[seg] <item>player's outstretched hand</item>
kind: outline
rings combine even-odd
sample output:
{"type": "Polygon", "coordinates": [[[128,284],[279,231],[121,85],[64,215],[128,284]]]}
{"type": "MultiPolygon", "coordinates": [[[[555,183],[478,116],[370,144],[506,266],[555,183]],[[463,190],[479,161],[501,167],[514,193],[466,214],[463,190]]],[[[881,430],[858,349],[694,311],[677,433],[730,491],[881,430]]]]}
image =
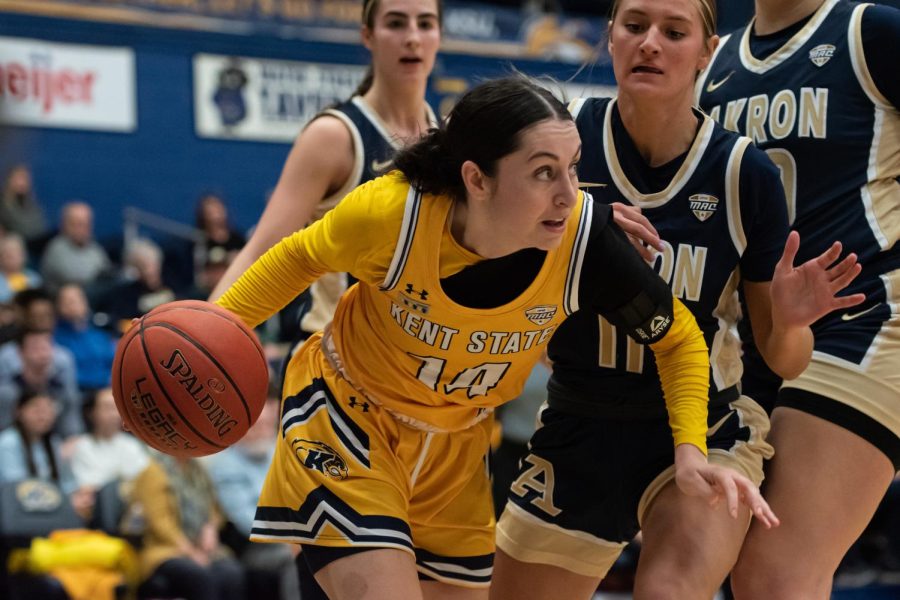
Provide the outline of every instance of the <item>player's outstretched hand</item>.
{"type": "Polygon", "coordinates": [[[655,255],[651,248],[661,252],[665,249],[656,229],[642,213],[639,207],[621,203],[612,203],[614,221],[626,234],[629,240],[642,257],[648,262],[654,259],[655,255]]]}
{"type": "Polygon", "coordinates": [[[773,320],[783,327],[805,327],[831,312],[858,305],[866,299],[864,293],[841,296],[836,295],[850,284],[859,274],[862,268],[855,253],[851,253],[838,262],[842,249],[841,242],[836,242],[820,255],[795,268],[794,263],[800,243],[800,236],[795,230],[788,235],[783,255],[776,266],[770,290],[773,320]]]}
{"type": "Polygon", "coordinates": [[[676,469],[676,483],[679,489],[687,495],[706,499],[712,507],[724,500],[729,513],[733,518],[737,518],[740,504],[746,505],[754,516],[767,528],[778,526],[780,522],[761,494],[757,486],[747,478],[732,469],[719,465],[709,464],[700,449],[690,444],[682,444],[676,447],[675,465],[676,469]]]}

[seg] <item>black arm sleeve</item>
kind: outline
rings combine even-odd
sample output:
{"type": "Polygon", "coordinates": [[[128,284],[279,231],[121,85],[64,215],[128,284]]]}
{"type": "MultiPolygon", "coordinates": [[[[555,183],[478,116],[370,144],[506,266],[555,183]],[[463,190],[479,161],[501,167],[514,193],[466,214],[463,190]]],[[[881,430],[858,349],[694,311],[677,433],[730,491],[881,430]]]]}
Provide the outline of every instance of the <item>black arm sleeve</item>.
{"type": "Polygon", "coordinates": [[[619,329],[640,343],[646,344],[656,342],[664,336],[672,322],[673,300],[671,292],[667,285],[644,261],[632,246],[625,234],[613,221],[611,207],[595,203],[593,223],[591,227],[580,280],[579,299],[580,308],[600,314],[619,329]]]}

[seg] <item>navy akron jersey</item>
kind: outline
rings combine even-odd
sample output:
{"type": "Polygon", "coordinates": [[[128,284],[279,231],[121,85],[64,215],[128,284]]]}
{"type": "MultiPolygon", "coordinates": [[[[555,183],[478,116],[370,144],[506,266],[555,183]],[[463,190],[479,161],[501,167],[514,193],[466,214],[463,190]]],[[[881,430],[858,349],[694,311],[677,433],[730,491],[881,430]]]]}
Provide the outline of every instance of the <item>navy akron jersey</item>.
{"type": "MultiPolygon", "coordinates": [[[[677,169],[663,190],[644,194],[636,182],[647,168],[634,150],[629,156],[620,146],[634,147],[623,127],[614,100],[605,97],[573,101],[571,108],[583,142],[582,157],[578,168],[579,180],[590,188],[595,200],[606,204],[620,202],[637,205],[658,230],[666,249],[652,264],[677,297],[693,312],[710,350],[711,374],[711,401],[721,394],[735,400],[741,375],[740,344],[731,331],[739,315],[735,291],[742,275],[757,281],[769,281],[787,236],[787,219],[776,168],[747,139],[725,130],[698,112],[700,124],[693,143],[680,165],[674,160],[670,169],[677,169]]],[[[551,397],[583,398],[582,402],[617,404],[632,409],[647,404],[663,410],[661,387],[652,353],[623,334],[618,336],[614,327],[596,315],[581,310],[565,321],[552,339],[549,350],[555,368],[550,387],[551,397]]]]}
{"type": "Polygon", "coordinates": [[[864,271],[849,289],[883,297],[888,280],[880,277],[900,267],[900,249],[895,247],[900,231],[900,115],[875,86],[864,57],[861,24],[866,6],[837,0],[827,0],[787,42],[761,61],[750,52],[751,25],[723,38],[711,65],[697,82],[700,107],[727,128],[750,137],[781,169],[792,225],[802,235],[798,263],[818,255],[839,239],[847,250],[857,252],[864,271]]]}

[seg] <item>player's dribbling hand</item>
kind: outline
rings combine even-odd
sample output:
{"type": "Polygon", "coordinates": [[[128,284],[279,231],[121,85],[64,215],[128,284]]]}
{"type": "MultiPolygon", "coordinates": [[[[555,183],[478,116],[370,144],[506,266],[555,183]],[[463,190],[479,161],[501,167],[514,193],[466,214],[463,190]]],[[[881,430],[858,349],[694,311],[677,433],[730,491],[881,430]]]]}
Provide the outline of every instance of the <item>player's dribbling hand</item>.
{"type": "Polygon", "coordinates": [[[639,207],[621,203],[611,203],[614,221],[626,234],[629,240],[645,261],[652,261],[656,256],[652,249],[662,252],[664,248],[657,231],[647,218],[643,216],[639,207]]]}
{"type": "Polygon", "coordinates": [[[732,518],[737,518],[740,504],[747,506],[753,515],[767,528],[778,526],[780,522],[759,491],[758,487],[746,477],[729,468],[719,465],[709,464],[700,449],[690,444],[677,445],[675,454],[676,484],[681,491],[687,495],[706,499],[712,508],[725,501],[726,507],[732,518]]]}

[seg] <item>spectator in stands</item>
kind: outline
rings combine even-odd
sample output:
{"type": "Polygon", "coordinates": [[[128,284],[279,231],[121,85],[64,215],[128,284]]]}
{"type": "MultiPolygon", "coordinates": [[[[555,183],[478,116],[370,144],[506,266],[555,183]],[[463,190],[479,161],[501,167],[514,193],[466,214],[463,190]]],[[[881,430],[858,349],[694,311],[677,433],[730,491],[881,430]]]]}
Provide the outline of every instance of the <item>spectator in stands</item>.
{"type": "Polygon", "coordinates": [[[26,267],[27,253],[22,236],[17,233],[9,232],[0,239],[0,302],[9,302],[15,294],[23,290],[39,288],[42,284],[42,279],[38,273],[26,267]]]}
{"type": "Polygon", "coordinates": [[[35,196],[32,183],[31,171],[26,164],[17,164],[8,173],[0,202],[0,226],[7,232],[16,232],[29,242],[36,241],[47,234],[47,229],[43,211],[35,196]]]}
{"type": "Polygon", "coordinates": [[[213,480],[226,517],[233,525],[240,537],[234,548],[247,572],[250,586],[259,597],[288,600],[296,598],[300,594],[293,561],[294,553],[287,544],[265,544],[248,542],[259,496],[276,444],[280,412],[279,391],[274,389],[256,423],[238,443],[207,459],[206,465],[213,480]]]}
{"type": "Polygon", "coordinates": [[[74,359],[68,351],[54,346],[51,331],[26,328],[20,332],[15,343],[9,343],[0,347],[0,427],[8,427],[14,419],[16,402],[27,391],[38,392],[48,395],[58,403],[60,414],[54,431],[66,439],[82,432],[81,401],[76,382],[74,359]]]}
{"type": "Polygon", "coordinates": [[[55,342],[70,351],[74,357],[76,368],[78,386],[83,393],[95,391],[109,386],[111,369],[115,352],[115,341],[108,332],[92,324],[90,307],[83,289],[77,284],[65,284],[59,291],[57,297],[57,311],[58,317],[54,335],[55,342]]]}
{"type": "Polygon", "coordinates": [[[107,387],[99,390],[87,396],[84,407],[84,414],[88,433],[79,436],[75,444],[72,459],[72,471],[79,486],[97,489],[112,481],[131,481],[147,467],[149,460],[146,447],[136,439],[122,430],[122,420],[118,412],[111,389],[107,387]]]}
{"type": "Polygon", "coordinates": [[[185,298],[205,300],[207,299],[228,268],[231,257],[219,249],[208,255],[206,261],[198,273],[193,287],[183,293],[179,294],[179,298],[185,298]]]}
{"type": "Polygon", "coordinates": [[[200,247],[201,258],[200,263],[204,264],[208,262],[225,262],[230,263],[231,259],[239,252],[246,242],[245,237],[230,225],[227,208],[223,200],[219,196],[212,194],[202,196],[197,204],[196,211],[196,227],[203,232],[204,239],[200,247]],[[215,256],[216,253],[224,253],[225,257],[224,261],[219,256],[215,256]]]}
{"type": "Polygon", "coordinates": [[[58,414],[58,404],[49,394],[26,391],[17,398],[14,424],[0,432],[0,482],[14,482],[29,478],[37,478],[51,481],[57,484],[62,492],[70,497],[73,507],[82,518],[89,518],[93,504],[92,490],[79,488],[68,464],[61,452],[62,440],[53,432],[58,414]]]}
{"type": "Polygon", "coordinates": [[[195,226],[202,236],[196,242],[177,240],[167,244],[165,263],[165,276],[180,294],[193,295],[194,291],[205,287],[204,274],[195,269],[205,269],[207,265],[224,265],[225,269],[244,245],[246,241],[244,236],[230,225],[227,208],[220,196],[213,194],[205,194],[198,200],[195,210],[195,226]]]}
{"type": "Polygon", "coordinates": [[[83,202],[70,202],[63,207],[60,233],[51,240],[45,250],[41,263],[41,269],[47,288],[53,293],[66,283],[77,283],[85,287],[90,286],[101,276],[109,272],[112,264],[106,252],[93,238],[93,212],[91,207],[83,202]]]}
{"type": "Polygon", "coordinates": [[[101,295],[97,302],[97,312],[103,314],[120,334],[129,328],[132,319],[140,316],[158,306],[175,299],[175,294],[166,284],[162,277],[162,252],[154,242],[148,239],[137,239],[128,245],[125,251],[124,263],[128,279],[121,283],[113,286],[101,295]]]}
{"type": "Polygon", "coordinates": [[[227,549],[219,543],[219,529],[223,522],[213,483],[202,464],[195,459],[179,459],[166,455],[156,454],[146,469],[135,479],[133,497],[142,504],[146,525],[140,559],[144,577],[150,579],[156,588],[162,588],[167,597],[176,597],[188,600],[244,600],[244,575],[239,563],[229,556],[227,549]]]}
{"type": "Polygon", "coordinates": [[[43,288],[34,288],[17,293],[13,298],[13,304],[16,310],[18,323],[21,328],[52,332],[56,325],[56,311],[51,297],[43,288]]]}

